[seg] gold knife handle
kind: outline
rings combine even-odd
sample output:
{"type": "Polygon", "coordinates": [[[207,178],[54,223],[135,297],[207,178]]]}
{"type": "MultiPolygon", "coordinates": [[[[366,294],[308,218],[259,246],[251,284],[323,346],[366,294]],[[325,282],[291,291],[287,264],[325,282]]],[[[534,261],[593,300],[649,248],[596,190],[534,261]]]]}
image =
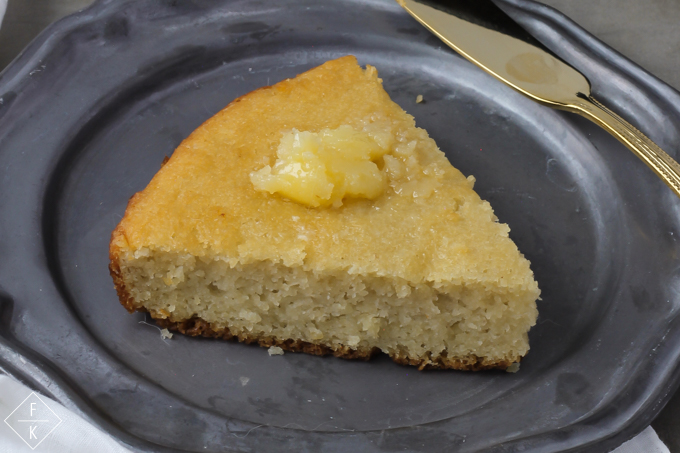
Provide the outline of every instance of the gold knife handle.
{"type": "Polygon", "coordinates": [[[651,140],[629,123],[591,96],[579,95],[579,99],[570,106],[578,113],[593,121],[608,131],[638,156],[648,166],[680,197],[680,164],[660,148],[651,140]]]}

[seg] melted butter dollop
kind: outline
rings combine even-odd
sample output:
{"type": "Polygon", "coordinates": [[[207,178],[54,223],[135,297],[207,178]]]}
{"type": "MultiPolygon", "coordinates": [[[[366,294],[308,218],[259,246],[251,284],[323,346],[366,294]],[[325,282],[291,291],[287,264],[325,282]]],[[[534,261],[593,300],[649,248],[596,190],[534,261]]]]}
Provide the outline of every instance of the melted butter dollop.
{"type": "Polygon", "coordinates": [[[379,135],[356,130],[347,124],[332,130],[326,128],[316,133],[294,129],[281,137],[277,152],[277,159],[273,166],[268,165],[250,174],[250,178],[256,190],[267,192],[271,194],[277,193],[296,202],[312,207],[342,206],[342,200],[349,197],[356,198],[375,199],[383,193],[388,186],[387,176],[378,166],[383,156],[389,152],[391,143],[379,135]]]}

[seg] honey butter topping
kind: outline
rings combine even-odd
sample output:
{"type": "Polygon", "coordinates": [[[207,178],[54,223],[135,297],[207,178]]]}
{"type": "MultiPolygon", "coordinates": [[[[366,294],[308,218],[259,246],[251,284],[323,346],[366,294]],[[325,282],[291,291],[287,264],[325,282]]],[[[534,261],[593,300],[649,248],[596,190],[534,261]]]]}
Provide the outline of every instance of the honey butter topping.
{"type": "Polygon", "coordinates": [[[268,165],[250,174],[251,181],[256,189],[272,194],[277,193],[296,202],[312,207],[340,207],[344,198],[354,198],[377,199],[388,187],[387,175],[381,169],[383,156],[390,151],[389,135],[359,131],[348,125],[344,125],[334,129],[325,129],[315,132],[293,130],[284,134],[280,141],[277,151],[277,159],[273,166],[268,165]]]}

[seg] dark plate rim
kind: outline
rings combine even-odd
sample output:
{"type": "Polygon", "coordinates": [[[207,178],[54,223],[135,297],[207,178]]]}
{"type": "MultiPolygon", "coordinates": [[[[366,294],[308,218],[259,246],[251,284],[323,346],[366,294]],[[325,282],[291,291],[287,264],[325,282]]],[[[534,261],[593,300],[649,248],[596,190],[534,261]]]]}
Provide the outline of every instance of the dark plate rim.
{"type": "MultiPolygon", "coordinates": [[[[603,64],[611,71],[628,77],[637,86],[663,101],[658,103],[668,111],[680,116],[680,93],[596,38],[570,19],[555,9],[531,0],[494,0],[529,29],[540,30],[541,25],[548,28],[548,32],[561,34],[564,38],[585,51],[583,59],[594,64],[603,64]]],[[[48,360],[38,357],[25,347],[0,334],[0,370],[22,381],[30,387],[53,398],[129,446],[145,451],[177,451],[151,444],[134,436],[108,419],[105,414],[93,408],[74,391],[69,383],[52,368],[48,360]]],[[[647,391],[624,403],[636,411],[624,420],[618,419],[597,434],[590,432],[584,433],[578,444],[561,442],[565,450],[600,451],[614,448],[643,430],[658,414],[680,385],[680,345],[671,350],[672,341],[665,341],[666,356],[673,356],[675,362],[667,363],[653,384],[641,385],[647,391]]],[[[0,94],[7,92],[46,55],[52,51],[69,31],[105,16],[117,7],[114,0],[96,0],[93,5],[75,14],[62,19],[44,29],[0,75],[0,94]]],[[[11,296],[0,290],[0,319],[5,320],[12,317],[13,303],[11,296]]],[[[526,444],[536,446],[542,443],[533,444],[546,434],[540,434],[535,436],[513,440],[504,444],[504,448],[519,449],[526,444]]],[[[676,316],[667,337],[680,340],[680,320],[676,316]]],[[[585,421],[583,419],[569,426],[569,430],[577,430],[585,421]]],[[[629,383],[628,388],[639,388],[639,378],[629,383]]]]}

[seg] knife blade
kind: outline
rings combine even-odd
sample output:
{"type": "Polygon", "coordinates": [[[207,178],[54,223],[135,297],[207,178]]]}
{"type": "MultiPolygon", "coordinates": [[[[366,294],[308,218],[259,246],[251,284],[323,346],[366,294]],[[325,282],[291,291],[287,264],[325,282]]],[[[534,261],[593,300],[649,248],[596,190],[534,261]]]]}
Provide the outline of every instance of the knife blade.
{"type": "Polygon", "coordinates": [[[680,197],[680,165],[645,135],[591,95],[590,83],[585,76],[555,55],[509,16],[491,0],[396,0],[407,12],[450,47],[464,57],[501,81],[528,97],[544,105],[579,114],[591,120],[609,132],[639,157],[649,167],[680,197]]]}

